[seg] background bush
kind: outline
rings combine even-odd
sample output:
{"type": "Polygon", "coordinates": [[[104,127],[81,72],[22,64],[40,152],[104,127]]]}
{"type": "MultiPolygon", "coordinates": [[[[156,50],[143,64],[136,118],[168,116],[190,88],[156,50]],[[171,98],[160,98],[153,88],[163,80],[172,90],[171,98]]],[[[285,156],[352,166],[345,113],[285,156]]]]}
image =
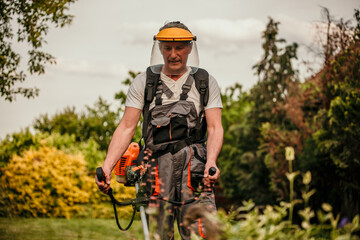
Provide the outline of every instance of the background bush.
{"type": "MultiPolygon", "coordinates": [[[[100,193],[94,181],[94,175],[89,173],[84,155],[81,152],[77,153],[67,153],[54,147],[47,147],[44,139],[43,145],[36,149],[30,149],[25,151],[22,156],[14,155],[5,167],[1,169],[2,174],[1,178],[0,205],[0,216],[7,217],[21,216],[22,217],[92,217],[109,218],[113,216],[113,210],[107,195],[100,193]]],[[[118,194],[114,196],[119,199],[130,198],[134,197],[134,188],[126,188],[119,184],[113,184],[114,191],[118,194]]],[[[119,211],[119,217],[128,217],[131,213],[131,208],[121,208],[119,211]]]]}

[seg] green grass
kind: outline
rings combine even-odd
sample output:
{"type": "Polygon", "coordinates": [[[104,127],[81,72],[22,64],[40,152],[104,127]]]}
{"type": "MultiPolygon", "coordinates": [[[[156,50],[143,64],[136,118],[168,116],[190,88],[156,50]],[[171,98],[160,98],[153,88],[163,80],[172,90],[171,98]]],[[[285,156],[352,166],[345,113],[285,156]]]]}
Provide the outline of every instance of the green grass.
{"type": "MultiPolygon", "coordinates": [[[[20,218],[8,219],[6,218],[0,218],[0,239],[13,240],[17,239],[26,240],[70,240],[75,239],[79,240],[83,239],[90,240],[95,239],[108,240],[117,239],[115,240],[124,239],[144,239],[140,220],[135,220],[129,231],[120,231],[117,227],[116,223],[114,219],[68,219],[20,218]]],[[[124,227],[129,223],[125,220],[121,222],[121,226],[124,227]]]]}

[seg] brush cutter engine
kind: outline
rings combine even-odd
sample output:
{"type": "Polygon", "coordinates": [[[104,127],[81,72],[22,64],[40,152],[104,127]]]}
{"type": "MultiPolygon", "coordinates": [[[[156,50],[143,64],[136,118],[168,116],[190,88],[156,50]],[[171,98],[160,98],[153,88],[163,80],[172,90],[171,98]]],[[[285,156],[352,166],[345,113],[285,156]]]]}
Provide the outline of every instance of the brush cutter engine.
{"type": "Polygon", "coordinates": [[[116,177],[116,181],[125,185],[126,186],[134,186],[135,184],[139,179],[142,174],[146,171],[145,167],[141,164],[141,160],[143,159],[138,160],[139,153],[140,151],[140,147],[138,143],[132,142],[129,146],[127,150],[120,159],[117,163],[114,169],[114,173],[116,177]]]}

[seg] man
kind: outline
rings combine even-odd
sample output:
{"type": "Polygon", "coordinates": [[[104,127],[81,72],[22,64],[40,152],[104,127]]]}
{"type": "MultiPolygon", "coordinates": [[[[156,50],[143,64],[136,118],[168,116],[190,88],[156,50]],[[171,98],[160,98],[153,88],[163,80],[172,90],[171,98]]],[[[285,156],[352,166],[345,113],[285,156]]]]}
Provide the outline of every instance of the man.
{"type": "MultiPolygon", "coordinates": [[[[193,204],[205,203],[215,208],[214,194],[211,187],[219,177],[220,172],[215,163],[222,146],[223,138],[223,130],[221,122],[221,113],[222,105],[220,95],[220,91],[215,79],[209,75],[205,75],[209,84],[203,85],[199,93],[197,85],[200,73],[204,76],[204,71],[197,68],[198,58],[195,41],[196,39],[185,25],[179,22],[171,22],[164,25],[155,37],[150,67],[147,72],[139,75],[135,78],[129,89],[123,117],[119,125],[113,134],[103,166],[103,170],[107,177],[105,184],[95,181],[102,192],[107,192],[110,187],[111,172],[122,155],[126,150],[133,136],[142,112],[144,118],[143,127],[143,136],[146,146],[151,150],[156,162],[154,168],[155,182],[150,195],[183,202],[194,197],[202,186],[204,190],[198,200],[191,204],[175,207],[164,201],[158,200],[158,229],[161,239],[173,239],[173,228],[174,220],[177,220],[180,234],[183,239],[190,239],[190,230],[182,225],[183,219],[187,208],[193,204]],[[152,83],[148,82],[149,75],[155,76],[156,80],[152,83]],[[212,167],[216,169],[215,175],[210,175],[209,171],[212,167]],[[206,136],[207,131],[207,143],[205,146],[206,136]]],[[[204,237],[200,219],[196,222],[195,231],[204,237]]]]}

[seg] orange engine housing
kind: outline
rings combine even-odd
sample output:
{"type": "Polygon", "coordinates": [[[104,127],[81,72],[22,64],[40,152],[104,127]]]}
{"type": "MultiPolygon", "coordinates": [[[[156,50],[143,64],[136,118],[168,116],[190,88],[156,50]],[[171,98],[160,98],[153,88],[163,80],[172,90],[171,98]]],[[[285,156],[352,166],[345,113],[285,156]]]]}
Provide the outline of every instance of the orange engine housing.
{"type": "Polygon", "coordinates": [[[117,163],[114,169],[114,171],[116,178],[117,182],[125,184],[127,183],[126,176],[125,177],[126,172],[126,168],[131,166],[136,165],[136,160],[139,154],[139,152],[140,148],[138,143],[132,142],[129,146],[127,150],[120,159],[117,163]]]}

